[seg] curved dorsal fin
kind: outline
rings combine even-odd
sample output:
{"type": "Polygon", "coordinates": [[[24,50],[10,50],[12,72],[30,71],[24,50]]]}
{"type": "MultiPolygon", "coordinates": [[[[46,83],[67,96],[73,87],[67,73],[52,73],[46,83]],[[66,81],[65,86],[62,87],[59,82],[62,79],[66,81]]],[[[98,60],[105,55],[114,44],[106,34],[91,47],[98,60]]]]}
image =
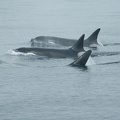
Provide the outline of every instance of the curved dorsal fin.
{"type": "Polygon", "coordinates": [[[83,45],[88,46],[90,46],[92,44],[99,44],[97,40],[98,35],[100,31],[100,28],[99,28],[93,32],[84,42],[85,44],[83,45]]]}
{"type": "Polygon", "coordinates": [[[81,66],[85,66],[90,56],[92,51],[90,50],[87,51],[76,60],[72,63],[69,65],[75,66],[79,66],[77,67],[81,66]]]}
{"type": "Polygon", "coordinates": [[[84,40],[85,34],[83,34],[78,40],[71,48],[72,50],[77,52],[81,52],[85,51],[83,47],[84,40]]]}

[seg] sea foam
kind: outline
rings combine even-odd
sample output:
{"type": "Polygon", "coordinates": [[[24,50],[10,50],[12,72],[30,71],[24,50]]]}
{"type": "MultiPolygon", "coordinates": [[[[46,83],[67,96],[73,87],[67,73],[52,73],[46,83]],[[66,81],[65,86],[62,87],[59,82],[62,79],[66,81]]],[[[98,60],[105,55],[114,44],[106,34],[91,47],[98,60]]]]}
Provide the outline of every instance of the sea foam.
{"type": "Polygon", "coordinates": [[[13,50],[9,50],[6,54],[17,56],[35,56],[35,54],[33,53],[28,53],[18,52],[13,50]]]}

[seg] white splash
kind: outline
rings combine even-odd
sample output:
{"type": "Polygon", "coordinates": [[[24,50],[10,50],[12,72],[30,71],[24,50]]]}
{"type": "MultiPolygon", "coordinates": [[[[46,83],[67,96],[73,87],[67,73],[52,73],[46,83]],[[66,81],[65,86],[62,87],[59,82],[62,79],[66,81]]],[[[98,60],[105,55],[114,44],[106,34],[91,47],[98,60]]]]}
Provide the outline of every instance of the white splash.
{"type": "Polygon", "coordinates": [[[29,53],[17,52],[13,50],[9,50],[6,54],[17,56],[27,56],[36,55],[33,53],[29,53]]]}
{"type": "Polygon", "coordinates": [[[99,46],[103,46],[103,44],[98,40],[97,39],[97,43],[90,44],[90,47],[93,48],[97,48],[99,46]]]}
{"type": "Polygon", "coordinates": [[[103,46],[103,45],[98,39],[98,45],[103,46]]]}
{"type": "Polygon", "coordinates": [[[92,56],[90,56],[86,64],[86,66],[95,65],[96,64],[95,61],[90,57],[92,56]]]}

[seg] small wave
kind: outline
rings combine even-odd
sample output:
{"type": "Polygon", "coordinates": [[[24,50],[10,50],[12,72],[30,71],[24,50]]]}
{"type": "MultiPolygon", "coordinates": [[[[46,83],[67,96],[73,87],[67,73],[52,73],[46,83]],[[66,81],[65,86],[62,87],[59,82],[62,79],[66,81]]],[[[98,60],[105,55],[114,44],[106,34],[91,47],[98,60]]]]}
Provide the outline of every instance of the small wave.
{"type": "Polygon", "coordinates": [[[92,55],[90,56],[95,57],[108,56],[119,55],[120,53],[120,52],[95,52],[97,53],[92,53],[92,55]]]}
{"type": "Polygon", "coordinates": [[[101,65],[108,65],[111,64],[109,65],[114,64],[119,64],[120,62],[120,61],[115,61],[117,62],[112,62],[104,63],[98,64],[101,65]]]}
{"type": "Polygon", "coordinates": [[[113,43],[109,44],[104,44],[104,46],[119,46],[120,44],[120,43],[113,43]]]}
{"type": "Polygon", "coordinates": [[[20,56],[25,58],[23,59],[25,59],[29,60],[27,59],[32,60],[48,60],[49,58],[45,56],[39,56],[33,53],[28,53],[18,52],[13,50],[9,50],[6,54],[13,56],[20,56]]]}
{"type": "Polygon", "coordinates": [[[9,50],[6,54],[7,54],[15,56],[37,56],[33,53],[29,53],[17,52],[13,50],[9,50]]]}

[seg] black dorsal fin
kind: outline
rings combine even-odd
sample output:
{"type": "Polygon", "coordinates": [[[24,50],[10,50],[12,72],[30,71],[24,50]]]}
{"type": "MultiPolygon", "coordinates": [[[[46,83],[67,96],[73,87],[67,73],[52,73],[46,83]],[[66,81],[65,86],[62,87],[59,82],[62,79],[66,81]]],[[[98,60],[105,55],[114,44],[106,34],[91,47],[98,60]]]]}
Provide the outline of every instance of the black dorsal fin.
{"type": "Polygon", "coordinates": [[[85,66],[90,56],[92,51],[90,50],[87,51],[77,59],[72,63],[69,65],[75,66],[79,66],[77,67],[81,66],[85,66]]]}
{"type": "Polygon", "coordinates": [[[83,47],[84,40],[85,34],[83,34],[78,40],[71,48],[72,50],[77,52],[81,52],[85,51],[83,47]]]}
{"type": "Polygon", "coordinates": [[[87,46],[90,46],[92,44],[99,44],[97,40],[99,32],[100,32],[100,28],[99,28],[93,32],[85,41],[84,43],[86,43],[83,45],[87,46]]]}

